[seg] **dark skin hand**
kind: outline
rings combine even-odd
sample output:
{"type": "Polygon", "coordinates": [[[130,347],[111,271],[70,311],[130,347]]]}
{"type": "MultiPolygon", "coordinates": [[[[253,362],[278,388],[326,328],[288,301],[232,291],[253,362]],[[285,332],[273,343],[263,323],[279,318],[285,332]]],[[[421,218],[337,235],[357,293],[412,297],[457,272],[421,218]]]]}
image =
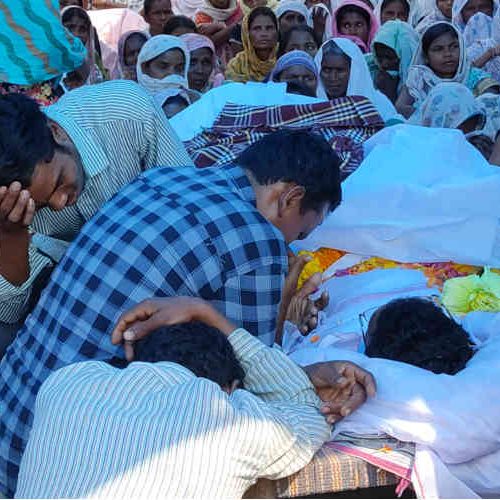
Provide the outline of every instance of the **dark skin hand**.
{"type": "MultiPolygon", "coordinates": [[[[201,321],[221,331],[228,336],[235,330],[235,326],[203,300],[191,297],[174,297],[168,298],[146,300],[123,314],[119,319],[112,333],[112,343],[118,345],[123,343],[127,361],[132,361],[134,354],[134,343],[160,327],[192,321],[201,321]]],[[[352,363],[344,361],[334,361],[314,364],[303,368],[316,390],[318,395],[324,403],[320,410],[329,423],[334,423],[349,415],[362,405],[367,398],[375,395],[376,387],[373,375],[352,363]]]]}
{"type": "Polygon", "coordinates": [[[313,28],[315,33],[318,40],[323,40],[326,24],[327,17],[328,15],[325,10],[320,8],[316,8],[312,14],[313,24],[313,28]]]}

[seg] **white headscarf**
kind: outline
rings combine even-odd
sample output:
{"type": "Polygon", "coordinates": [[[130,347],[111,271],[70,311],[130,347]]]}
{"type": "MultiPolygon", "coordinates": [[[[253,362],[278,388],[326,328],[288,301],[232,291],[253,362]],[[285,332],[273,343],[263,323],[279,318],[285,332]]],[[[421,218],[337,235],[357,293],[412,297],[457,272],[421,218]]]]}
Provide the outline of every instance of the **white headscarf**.
{"type": "Polygon", "coordinates": [[[313,27],[313,24],[311,14],[309,10],[306,6],[303,0],[281,0],[278,4],[274,11],[275,14],[279,22],[280,17],[284,15],[286,12],[291,11],[296,12],[302,15],[306,20],[307,26],[313,27]]]}
{"type": "Polygon", "coordinates": [[[148,40],[142,48],[139,54],[137,64],[137,75],[138,83],[151,93],[155,94],[169,87],[181,87],[188,88],[188,74],[190,62],[190,54],[184,42],[178,37],[167,35],[157,35],[148,40]],[[149,62],[160,55],[172,49],[178,49],[183,52],[185,59],[185,67],[183,75],[170,75],[162,79],[156,79],[151,77],[143,72],[142,67],[143,63],[149,62]]]}
{"type": "Polygon", "coordinates": [[[217,8],[212,5],[209,0],[204,0],[201,6],[196,12],[204,13],[211,17],[215,22],[224,22],[232,16],[236,12],[239,7],[238,0],[230,0],[228,8],[224,9],[217,8]]]}
{"type": "MultiPolygon", "coordinates": [[[[393,0],[380,0],[375,7],[374,10],[375,15],[380,24],[381,26],[382,24],[381,13],[383,4],[386,4],[393,0]]],[[[407,22],[410,24],[414,23],[413,22],[413,11],[414,11],[412,2],[409,0],[401,0],[407,4],[409,14],[407,22]]]]}
{"type": "Polygon", "coordinates": [[[486,113],[482,110],[471,91],[463,84],[452,82],[442,83],[433,88],[417,112],[412,117],[410,121],[421,126],[445,128],[457,128],[468,119],[479,115],[481,118],[478,129],[484,126],[486,118],[486,113]]]}
{"type": "Polygon", "coordinates": [[[204,4],[204,0],[172,0],[172,9],[176,15],[182,15],[190,18],[194,18],[195,14],[204,4]]]}
{"type": "Polygon", "coordinates": [[[442,21],[429,25],[422,34],[419,45],[416,51],[410,68],[408,74],[406,85],[411,96],[415,99],[416,103],[423,101],[434,87],[440,83],[449,82],[466,83],[470,70],[470,66],[467,60],[463,37],[460,31],[453,24],[442,21]],[[427,31],[438,24],[445,24],[451,26],[457,34],[460,48],[460,56],[458,68],[454,77],[450,79],[439,78],[430,67],[426,65],[422,45],[422,41],[423,37],[427,31]]]}
{"type": "MultiPolygon", "coordinates": [[[[461,33],[465,30],[466,24],[463,19],[462,12],[463,8],[465,7],[469,0],[454,0],[452,11],[452,21],[454,25],[458,28],[461,33]]],[[[498,12],[499,6],[498,0],[492,0],[493,4],[493,17],[498,12]]]]}
{"type": "Polygon", "coordinates": [[[323,50],[328,43],[334,42],[349,58],[351,62],[348,86],[346,96],[363,96],[371,101],[385,121],[396,117],[397,113],[391,101],[383,94],[375,89],[365,58],[359,47],[355,43],[348,39],[344,38],[333,38],[322,45],[315,57],[315,63],[318,69],[319,74],[317,94],[318,98],[329,100],[321,79],[321,69],[323,57],[323,50]]]}

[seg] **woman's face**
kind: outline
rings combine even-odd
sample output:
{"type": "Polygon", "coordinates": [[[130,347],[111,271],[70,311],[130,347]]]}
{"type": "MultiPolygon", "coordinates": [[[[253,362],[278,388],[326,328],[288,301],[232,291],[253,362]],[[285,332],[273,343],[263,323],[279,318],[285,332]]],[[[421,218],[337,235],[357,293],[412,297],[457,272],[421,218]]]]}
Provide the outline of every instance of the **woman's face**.
{"type": "Polygon", "coordinates": [[[190,54],[190,66],[188,74],[189,88],[201,92],[204,90],[208,83],[209,78],[213,70],[213,52],[208,48],[204,47],[193,51],[190,54]]]}
{"type": "Polygon", "coordinates": [[[126,66],[130,66],[134,67],[136,66],[139,53],[146,41],[143,37],[138,35],[134,36],[132,34],[127,40],[124,47],[124,62],[126,66]]]}
{"type": "Polygon", "coordinates": [[[456,74],[458,69],[460,58],[460,47],[457,35],[446,33],[436,38],[430,45],[427,54],[427,64],[439,78],[453,78],[456,74]]]}
{"type": "Polygon", "coordinates": [[[350,74],[350,63],[346,57],[340,55],[328,54],[323,57],[321,68],[320,77],[326,92],[329,99],[333,99],[346,96],[350,74]]]}
{"type": "Polygon", "coordinates": [[[467,23],[470,18],[477,13],[481,12],[493,18],[493,0],[469,0],[462,9],[461,12],[464,23],[467,23]]]}
{"type": "Polygon", "coordinates": [[[383,24],[390,20],[400,20],[404,22],[408,22],[408,7],[404,5],[403,1],[399,0],[394,0],[387,3],[386,4],[381,12],[381,23],[383,24]]]}
{"type": "Polygon", "coordinates": [[[400,60],[395,51],[391,48],[384,44],[379,43],[375,43],[374,46],[377,60],[380,66],[383,71],[399,71],[400,60]]]}
{"type": "Polygon", "coordinates": [[[349,12],[342,15],[340,20],[339,27],[339,32],[344,35],[355,36],[362,40],[365,44],[368,42],[369,28],[368,24],[365,19],[362,15],[355,12],[349,12]]]}
{"type": "Polygon", "coordinates": [[[314,58],[318,50],[317,45],[313,37],[310,33],[306,32],[298,31],[294,31],[290,36],[288,43],[287,43],[285,51],[286,53],[295,50],[301,50],[307,53],[314,58]]]}
{"type": "Polygon", "coordinates": [[[436,4],[441,13],[449,20],[451,20],[452,16],[453,0],[437,0],[436,4]]]}
{"type": "Polygon", "coordinates": [[[312,92],[314,96],[316,94],[317,84],[317,80],[315,74],[305,67],[301,65],[295,65],[287,68],[280,73],[278,80],[280,82],[295,83],[301,86],[308,87],[312,92]]]}
{"type": "Polygon", "coordinates": [[[170,0],[155,0],[152,4],[149,13],[145,17],[146,22],[150,25],[150,34],[153,36],[163,33],[163,29],[165,25],[169,18],[173,16],[172,6],[170,0]]]}
{"type": "Polygon", "coordinates": [[[293,11],[287,11],[279,18],[279,27],[281,34],[285,33],[295,26],[303,25],[307,24],[305,17],[301,13],[293,11]]]}
{"type": "Polygon", "coordinates": [[[269,16],[259,15],[253,20],[249,29],[250,42],[255,50],[268,50],[274,48],[277,42],[278,34],[274,22],[269,16]]]}
{"type": "Polygon", "coordinates": [[[171,49],[161,54],[152,60],[143,64],[143,72],[152,78],[160,80],[170,75],[176,74],[184,76],[185,68],[185,58],[183,52],[179,49],[171,49]]]}
{"type": "Polygon", "coordinates": [[[86,47],[89,41],[90,29],[89,23],[83,19],[79,16],[74,15],[67,20],[64,25],[74,36],[80,39],[86,47]]]}

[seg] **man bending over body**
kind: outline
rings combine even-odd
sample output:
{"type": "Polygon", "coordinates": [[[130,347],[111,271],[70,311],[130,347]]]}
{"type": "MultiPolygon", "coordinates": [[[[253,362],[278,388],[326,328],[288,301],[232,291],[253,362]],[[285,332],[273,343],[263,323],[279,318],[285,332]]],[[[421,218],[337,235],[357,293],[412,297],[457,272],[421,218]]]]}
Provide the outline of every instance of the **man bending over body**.
{"type": "MultiPolygon", "coordinates": [[[[135,361],[123,369],[115,368],[104,362],[92,361],[77,363],[56,371],[44,382],[37,396],[33,427],[21,464],[16,498],[142,497],[149,498],[239,498],[260,477],[277,478],[289,475],[304,467],[330,435],[330,427],[319,411],[320,402],[306,374],[279,350],[268,347],[243,329],[238,329],[210,306],[199,299],[177,297],[163,300],[163,315],[168,325],[174,325],[178,318],[203,320],[160,328],[135,346],[135,361]]],[[[141,316],[147,311],[147,305],[140,305],[127,316],[141,316]]]]}
{"type": "MultiPolygon", "coordinates": [[[[339,204],[341,198],[339,159],[322,136],[304,132],[281,131],[267,136],[246,151],[234,166],[219,169],[171,168],[152,169],[120,191],[83,229],[54,272],[37,305],[0,363],[0,492],[14,494],[19,463],[31,428],[35,398],[40,386],[53,371],[69,364],[84,360],[123,361],[125,354],[118,338],[112,343],[111,332],[120,315],[146,299],[179,296],[202,297],[232,322],[244,328],[267,345],[272,345],[290,300],[287,294],[281,296],[288,268],[287,243],[306,236],[339,204]]],[[[328,363],[305,368],[321,398],[328,401],[326,411],[330,419],[340,418],[357,407],[374,388],[372,378],[352,365],[340,364],[341,374],[353,381],[345,400],[339,401],[335,390],[338,374],[335,366],[328,363]]]]}

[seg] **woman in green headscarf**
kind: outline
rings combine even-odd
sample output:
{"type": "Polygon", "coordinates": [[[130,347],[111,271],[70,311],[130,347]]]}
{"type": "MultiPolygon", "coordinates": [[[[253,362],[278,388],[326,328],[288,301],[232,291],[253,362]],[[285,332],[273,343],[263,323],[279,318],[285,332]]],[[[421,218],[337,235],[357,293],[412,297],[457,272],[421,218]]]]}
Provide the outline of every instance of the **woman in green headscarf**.
{"type": "Polygon", "coordinates": [[[397,20],[391,20],[382,25],[376,35],[372,43],[372,53],[366,56],[370,71],[375,87],[386,95],[392,102],[396,101],[400,91],[405,82],[412,59],[419,43],[419,37],[415,30],[407,23],[397,20]]]}

